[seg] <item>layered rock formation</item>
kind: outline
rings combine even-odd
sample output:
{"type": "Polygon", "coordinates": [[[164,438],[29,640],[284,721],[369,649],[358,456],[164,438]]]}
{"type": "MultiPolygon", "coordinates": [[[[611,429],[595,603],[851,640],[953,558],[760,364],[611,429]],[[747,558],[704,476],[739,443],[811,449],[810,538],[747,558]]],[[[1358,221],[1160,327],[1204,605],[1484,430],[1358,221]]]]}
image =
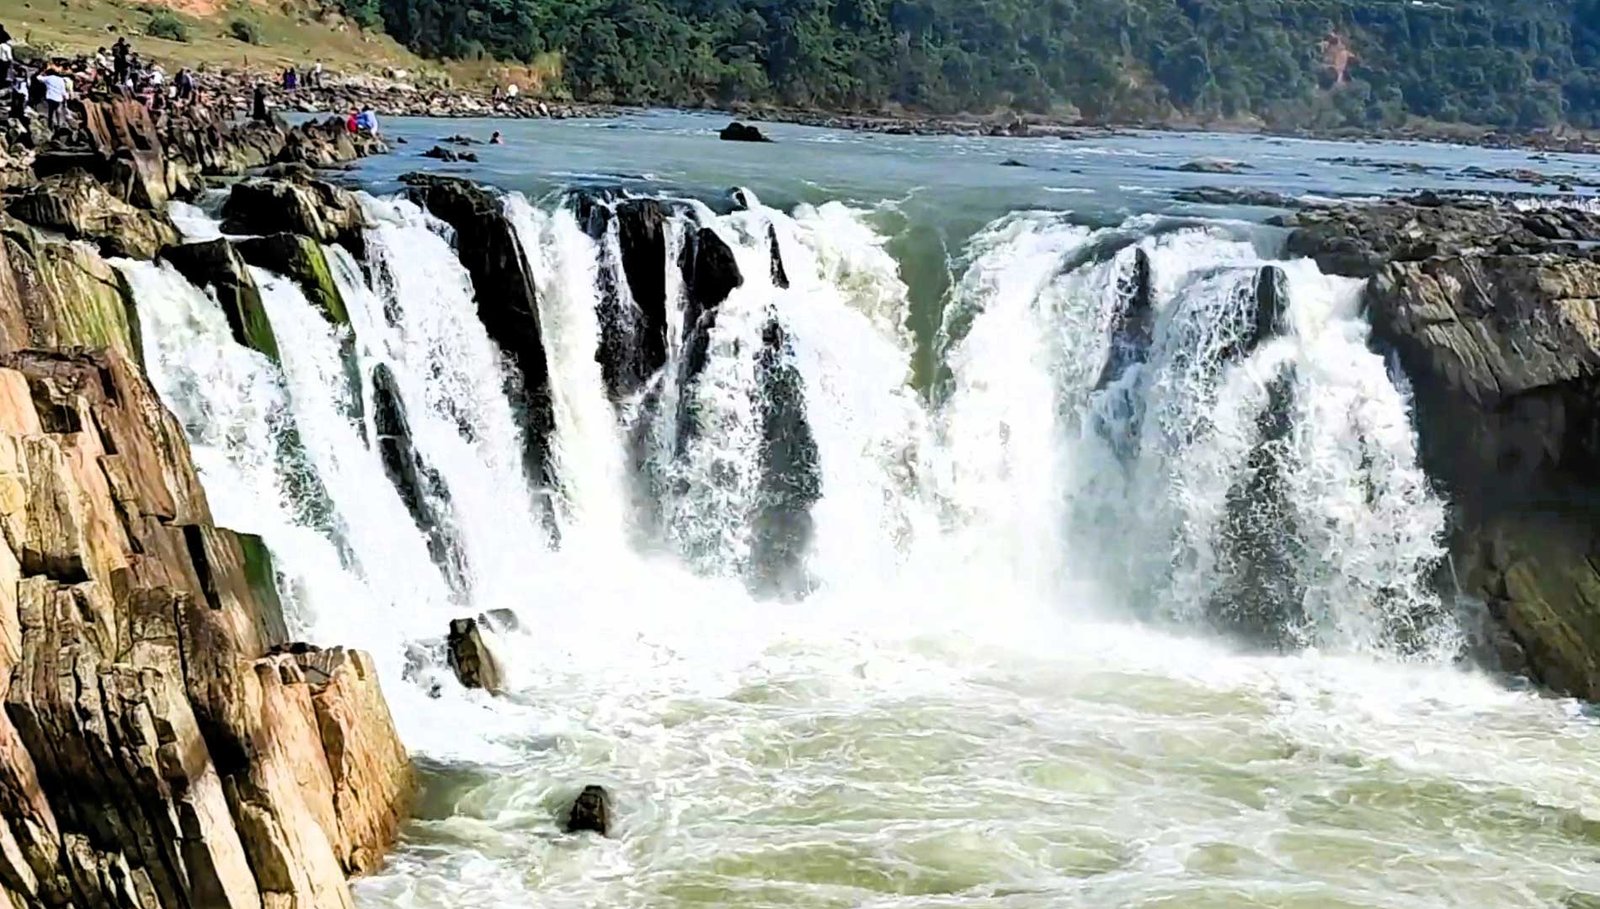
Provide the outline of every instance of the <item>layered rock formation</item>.
{"type": "Polygon", "coordinates": [[[1291,218],[1290,250],[1315,257],[1327,271],[1368,279],[1366,301],[1376,344],[1395,355],[1411,380],[1423,460],[1453,505],[1452,576],[1442,582],[1486,603],[1496,627],[1491,639],[1503,661],[1557,691],[1600,700],[1600,475],[1600,263],[1592,245],[1600,239],[1600,220],[1578,209],[1517,210],[1508,206],[1421,197],[1374,206],[1307,211],[1291,218]]]}
{"type": "MultiPolygon", "coordinates": [[[[158,251],[236,292],[237,331],[248,338],[264,324],[248,270],[228,245],[176,246],[163,210],[173,175],[221,166],[166,152],[148,123],[116,105],[89,108],[90,148],[45,150],[35,162],[46,182],[16,191],[0,229],[0,665],[0,906],[245,907],[336,907],[352,905],[346,877],[375,869],[394,840],[412,790],[412,772],[367,655],[289,643],[269,554],[260,541],[214,525],[179,423],[167,412],[140,370],[137,326],[123,282],[101,252],[147,257],[158,251]]],[[[237,147],[237,140],[219,133],[214,148],[237,147]]]]}

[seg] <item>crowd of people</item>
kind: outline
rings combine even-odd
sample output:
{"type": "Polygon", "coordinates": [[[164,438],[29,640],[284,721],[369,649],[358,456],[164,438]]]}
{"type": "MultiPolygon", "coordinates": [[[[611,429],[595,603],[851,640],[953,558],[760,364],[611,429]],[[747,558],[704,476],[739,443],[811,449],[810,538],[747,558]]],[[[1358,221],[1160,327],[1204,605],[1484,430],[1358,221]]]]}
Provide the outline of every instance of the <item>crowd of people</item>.
{"type": "Polygon", "coordinates": [[[69,100],[96,96],[129,98],[141,102],[157,117],[170,109],[200,103],[201,95],[195,73],[186,66],[170,77],[159,63],[143,58],[121,37],[109,48],[101,47],[94,54],[42,59],[30,67],[17,59],[13,36],[0,24],[0,85],[8,94],[7,117],[20,122],[41,115],[52,130],[67,125],[67,109],[69,100]]]}

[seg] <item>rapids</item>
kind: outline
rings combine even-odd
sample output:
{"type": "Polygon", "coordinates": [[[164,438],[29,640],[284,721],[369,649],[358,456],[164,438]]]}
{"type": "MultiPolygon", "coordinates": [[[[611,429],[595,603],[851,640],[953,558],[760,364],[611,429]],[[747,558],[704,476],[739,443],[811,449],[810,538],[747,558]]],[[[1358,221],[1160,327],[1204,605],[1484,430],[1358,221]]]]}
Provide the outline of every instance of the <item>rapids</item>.
{"type": "MultiPolygon", "coordinates": [[[[282,364],[235,344],[217,301],[164,265],[121,263],[136,300],[147,367],[163,399],[184,424],[218,523],[261,535],[273,552],[294,635],[371,650],[401,732],[424,774],[424,790],[389,866],[356,887],[361,906],[1278,907],[1588,906],[1600,901],[1600,733],[1579,705],[1518,689],[1465,663],[1456,603],[1437,590],[1447,512],[1418,466],[1406,384],[1369,345],[1356,284],[1280,258],[1274,232],[1245,222],[1132,215],[1109,225],[1044,210],[1010,212],[951,247],[937,320],[918,328],[909,272],[877,209],[833,201],[770,208],[745,191],[742,206],[674,203],[666,228],[667,361],[638,388],[612,397],[598,355],[613,318],[638,319],[614,221],[596,237],[562,197],[504,199],[536,284],[555,418],[550,490],[529,482],[509,368],[483,328],[450,228],[406,201],[369,196],[364,258],[327,248],[351,326],[330,325],[291,280],[257,270],[282,364]],[[523,628],[493,638],[515,690],[501,699],[461,689],[443,665],[441,639],[450,618],[513,608],[523,628]],[[743,279],[707,323],[688,312],[678,253],[704,227],[729,247],[743,279]],[[560,834],[561,812],[588,782],[612,790],[619,827],[611,839],[560,834]],[[389,480],[379,442],[384,407],[402,412],[421,489],[411,500],[389,480]],[[915,378],[924,351],[937,363],[926,382],[915,378]]],[[[203,210],[184,209],[187,234],[216,235],[203,210]]]]}

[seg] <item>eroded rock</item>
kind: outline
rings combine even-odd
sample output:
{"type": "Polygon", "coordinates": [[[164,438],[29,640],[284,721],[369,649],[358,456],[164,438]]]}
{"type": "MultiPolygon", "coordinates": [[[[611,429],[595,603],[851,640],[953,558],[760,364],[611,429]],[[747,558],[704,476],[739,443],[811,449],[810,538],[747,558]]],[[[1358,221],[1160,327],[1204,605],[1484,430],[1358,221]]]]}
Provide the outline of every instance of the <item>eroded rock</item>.
{"type": "Polygon", "coordinates": [[[609,835],[611,824],[610,794],[603,786],[587,784],[575,800],[566,818],[565,829],[567,833],[592,832],[604,837],[609,835]]]}
{"type": "Polygon", "coordinates": [[[83,171],[72,172],[47,178],[8,195],[5,201],[6,210],[22,222],[62,233],[72,239],[86,240],[97,244],[104,255],[151,259],[165,246],[178,242],[178,232],[164,218],[129,204],[108,191],[103,184],[83,171]]]}
{"type": "Polygon", "coordinates": [[[447,641],[447,657],[449,666],[464,687],[472,689],[481,689],[496,694],[504,691],[504,673],[497,658],[491,649],[477,620],[470,618],[464,618],[451,621],[447,641]]]}
{"type": "Polygon", "coordinates": [[[299,177],[292,179],[251,179],[235,184],[222,210],[224,232],[238,234],[273,234],[283,232],[302,235],[323,243],[358,243],[367,222],[355,194],[322,181],[299,177]]]}

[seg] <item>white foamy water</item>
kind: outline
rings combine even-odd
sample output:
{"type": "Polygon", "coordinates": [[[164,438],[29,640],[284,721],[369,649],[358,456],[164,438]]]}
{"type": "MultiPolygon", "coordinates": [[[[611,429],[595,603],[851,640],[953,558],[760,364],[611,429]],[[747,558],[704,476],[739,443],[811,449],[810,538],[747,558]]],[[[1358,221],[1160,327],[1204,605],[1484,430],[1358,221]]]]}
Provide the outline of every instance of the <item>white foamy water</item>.
{"type": "Polygon", "coordinates": [[[514,197],[507,203],[534,271],[553,382],[559,545],[537,522],[501,361],[474,316],[476,300],[440,226],[405,203],[373,202],[366,275],[343,251],[328,251],[354,326],[354,347],[288,282],[260,273],[283,367],[234,344],[215,302],[167,269],[129,263],[156,387],[187,426],[219,521],[266,537],[311,638],[374,649],[402,731],[425,771],[416,815],[386,869],[356,885],[361,905],[423,908],[525,907],[1554,907],[1600,898],[1600,737],[1572,703],[1517,691],[1447,660],[1454,632],[1427,588],[1445,518],[1418,468],[1406,397],[1368,348],[1355,285],[1284,262],[1284,324],[1250,351],[1235,347],[1265,254],[1227,226],[1157,231],[1147,220],[1096,233],[1056,215],[1021,213],[987,226],[961,256],[939,344],[947,374],[930,394],[909,387],[908,290],[866,217],[845,206],[678,215],[668,225],[669,364],[650,384],[660,410],[607,400],[595,354],[602,248],[569,216],[514,197]],[[774,321],[786,341],[780,360],[799,374],[820,483],[804,565],[812,590],[799,603],[755,598],[746,589],[763,482],[761,345],[774,321]],[[466,590],[449,591],[369,444],[370,372],[380,361],[395,373],[420,456],[438,473],[470,574],[466,590]],[[450,616],[514,607],[526,631],[498,638],[517,690],[502,700],[464,692],[432,665],[438,699],[402,672],[407,650],[440,637],[450,616]],[[704,372],[681,388],[682,290],[672,265],[694,217],[728,240],[746,280],[718,311],[704,372]],[[1274,656],[1238,650],[1210,630],[1219,609],[1255,590],[1238,561],[1267,543],[1279,548],[1275,628],[1306,649],[1274,656]],[[1105,388],[1097,387],[1136,249],[1150,258],[1153,329],[1149,349],[1105,388]],[[589,782],[612,790],[618,827],[610,839],[561,834],[562,812],[589,782]],[[290,417],[332,511],[308,509],[274,442],[290,417]],[[1256,481],[1284,503],[1283,532],[1262,541],[1238,493],[1256,481]],[[771,282],[768,225],[776,231],[791,287],[771,282]],[[637,523],[636,489],[654,488],[659,527],[637,523]],[[343,351],[353,350],[363,383],[352,392],[343,351]],[[694,431],[678,438],[680,403],[694,431]]]}

